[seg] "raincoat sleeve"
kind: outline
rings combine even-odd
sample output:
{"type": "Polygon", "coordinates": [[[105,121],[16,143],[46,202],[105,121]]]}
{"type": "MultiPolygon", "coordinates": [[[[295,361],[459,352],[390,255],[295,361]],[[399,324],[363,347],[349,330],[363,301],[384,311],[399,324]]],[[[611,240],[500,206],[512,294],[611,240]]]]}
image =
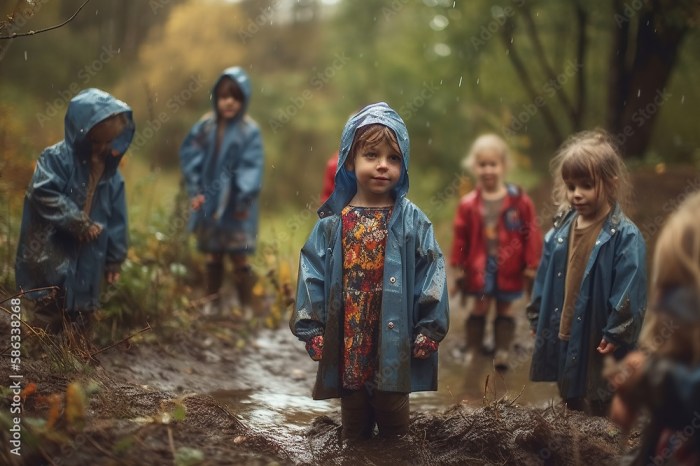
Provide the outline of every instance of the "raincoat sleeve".
{"type": "Polygon", "coordinates": [[[326,305],[325,284],[330,271],[326,270],[326,256],[330,238],[323,233],[320,220],[312,231],[301,251],[300,257],[295,308],[290,321],[290,328],[293,334],[303,341],[307,341],[318,335],[323,335],[327,317],[326,305]]]}
{"type": "Polygon", "coordinates": [[[542,253],[542,235],[538,226],[536,213],[534,205],[531,199],[523,193],[522,198],[522,210],[525,221],[523,234],[525,239],[525,267],[529,269],[536,269],[539,263],[542,253]]]}
{"type": "Polygon", "coordinates": [[[127,235],[128,230],[127,225],[127,215],[124,184],[123,176],[117,172],[111,181],[112,187],[112,210],[106,227],[107,243],[106,263],[108,271],[113,271],[118,270],[120,265],[126,259],[128,238],[127,235]]]}
{"type": "Polygon", "coordinates": [[[189,197],[191,198],[203,192],[202,181],[202,173],[205,155],[206,155],[207,129],[207,120],[202,120],[194,125],[181,145],[179,154],[181,170],[183,174],[186,189],[189,197]]]}
{"type": "Polygon", "coordinates": [[[619,346],[631,347],[635,344],[639,335],[646,307],[646,287],[647,283],[646,268],[646,248],[644,240],[638,229],[634,225],[630,225],[625,228],[621,228],[616,239],[612,275],[612,285],[610,297],[608,301],[609,313],[607,324],[603,330],[603,335],[606,340],[614,343],[619,346]]]}
{"type": "Polygon", "coordinates": [[[259,128],[249,122],[248,135],[241,159],[236,169],[236,193],[235,206],[238,211],[244,211],[248,209],[251,203],[259,195],[263,175],[264,157],[262,139],[259,128]]]}
{"type": "Polygon", "coordinates": [[[529,321],[531,329],[536,329],[539,317],[544,285],[547,278],[547,272],[551,255],[551,251],[553,244],[554,229],[551,229],[545,236],[544,241],[544,245],[541,259],[538,266],[530,301],[526,307],[526,314],[529,321]]]}
{"type": "Polygon", "coordinates": [[[415,324],[415,334],[420,333],[438,342],[444,338],[448,330],[449,322],[449,301],[446,280],[446,270],[444,256],[434,236],[432,225],[426,218],[421,218],[417,223],[417,239],[414,302],[414,315],[417,316],[415,324]]]}
{"type": "Polygon", "coordinates": [[[37,214],[46,221],[57,227],[74,235],[79,236],[88,230],[93,222],[72,199],[63,193],[70,176],[70,168],[61,162],[61,154],[47,149],[40,157],[27,192],[27,197],[37,214]]]}

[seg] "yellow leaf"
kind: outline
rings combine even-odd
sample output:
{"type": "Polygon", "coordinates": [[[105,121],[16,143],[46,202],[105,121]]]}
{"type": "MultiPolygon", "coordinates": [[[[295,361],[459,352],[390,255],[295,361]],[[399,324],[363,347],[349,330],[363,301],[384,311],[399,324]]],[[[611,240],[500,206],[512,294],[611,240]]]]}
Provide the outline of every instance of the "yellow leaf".
{"type": "Polygon", "coordinates": [[[87,401],[85,393],[81,385],[77,382],[71,382],[66,389],[66,400],[65,415],[69,426],[81,429],[85,420],[87,408],[87,401]]]}

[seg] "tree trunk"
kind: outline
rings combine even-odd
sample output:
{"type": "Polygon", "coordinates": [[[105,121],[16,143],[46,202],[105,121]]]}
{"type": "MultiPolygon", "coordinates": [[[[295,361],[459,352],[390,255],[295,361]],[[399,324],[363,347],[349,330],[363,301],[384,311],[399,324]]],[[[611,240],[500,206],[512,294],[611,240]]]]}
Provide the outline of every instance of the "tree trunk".
{"type": "MultiPolygon", "coordinates": [[[[607,129],[611,132],[617,141],[624,156],[642,158],[649,144],[655,121],[664,104],[670,96],[665,89],[676,61],[682,40],[688,29],[688,23],[668,20],[669,12],[657,3],[653,3],[653,9],[641,11],[637,19],[636,35],[631,45],[629,35],[631,17],[627,7],[620,1],[615,1],[615,20],[618,27],[613,42],[610,64],[607,129]],[[630,49],[634,55],[628,60],[630,49]]],[[[680,14],[677,9],[674,14],[680,14]]]]}

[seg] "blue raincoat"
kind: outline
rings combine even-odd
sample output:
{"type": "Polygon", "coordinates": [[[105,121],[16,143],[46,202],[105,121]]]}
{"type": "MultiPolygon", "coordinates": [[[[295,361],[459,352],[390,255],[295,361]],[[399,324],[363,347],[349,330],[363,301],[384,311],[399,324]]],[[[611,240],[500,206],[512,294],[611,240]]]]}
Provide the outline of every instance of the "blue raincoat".
{"type": "Polygon", "coordinates": [[[213,113],[209,113],[193,126],[180,147],[180,161],[187,191],[190,198],[202,193],[205,197],[204,204],[190,215],[189,229],[198,235],[198,248],[205,252],[244,252],[252,255],[255,249],[259,215],[258,198],[262,182],[264,158],[261,134],[258,125],[246,115],[252,91],[250,81],[244,70],[238,66],[225,69],[212,88],[213,113]],[[244,101],[240,112],[228,122],[217,154],[215,153],[217,133],[216,89],[220,82],[227,77],[235,81],[243,93],[244,101]],[[245,219],[236,219],[236,214],[247,212],[245,219]]]}
{"type": "MultiPolygon", "coordinates": [[[[65,293],[65,310],[70,311],[91,311],[99,308],[99,293],[106,266],[116,271],[127,255],[127,217],[123,177],[118,170],[118,166],[133,137],[135,129],[130,106],[103,91],[92,88],[83,90],[70,101],[65,118],[65,140],[43,150],[39,159],[25,197],[19,242],[16,260],[16,281],[18,289],[26,291],[49,286],[61,286],[65,293]],[[112,148],[118,151],[119,156],[107,156],[102,177],[96,186],[89,215],[83,212],[90,172],[90,159],[91,145],[86,137],[89,130],[102,120],[119,113],[125,114],[128,122],[123,131],[112,143],[112,148]],[[82,242],[77,238],[88,229],[93,222],[103,226],[101,234],[93,241],[82,242]]],[[[29,293],[32,298],[40,299],[48,295],[48,290],[29,293]]]]}
{"type": "Polygon", "coordinates": [[[397,113],[383,102],[366,107],[348,121],[342,135],[334,191],[318,212],[320,217],[301,251],[296,306],[289,323],[293,334],[304,342],[317,335],[324,335],[323,356],[319,364],[313,395],[315,399],[338,397],[342,394],[341,370],[343,330],[342,282],[343,266],[341,212],[356,193],[356,180],[353,172],[346,170],[345,165],[356,130],[370,124],[383,124],[394,131],[403,155],[404,166],[395,194],[395,204],[389,221],[385,255],[378,355],[379,363],[374,389],[404,393],[437,389],[437,352],[425,359],[412,358],[412,344],[417,334],[421,333],[440,342],[448,331],[449,314],[444,257],[434,235],[432,225],[424,213],[406,198],[408,187],[409,140],[406,126],[397,113]]]}
{"type": "Polygon", "coordinates": [[[566,399],[580,397],[593,401],[607,401],[613,396],[602,374],[603,357],[595,350],[602,338],[617,345],[615,356],[621,357],[636,345],[646,308],[647,275],[646,270],[646,246],[640,231],[622,212],[617,204],[604,222],[586,265],[574,311],[570,338],[569,342],[560,340],[558,336],[565,289],[568,255],[569,233],[577,214],[572,209],[557,219],[553,228],[546,234],[543,256],[539,266],[533,290],[532,301],[528,306],[528,316],[537,334],[529,378],[534,381],[557,381],[562,395],[566,399]]]}

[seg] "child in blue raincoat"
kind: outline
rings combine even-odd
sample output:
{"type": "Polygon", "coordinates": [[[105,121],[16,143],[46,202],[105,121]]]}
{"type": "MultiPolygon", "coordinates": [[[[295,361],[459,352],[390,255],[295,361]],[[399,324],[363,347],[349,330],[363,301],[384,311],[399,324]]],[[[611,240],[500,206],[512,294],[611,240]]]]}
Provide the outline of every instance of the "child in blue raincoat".
{"type": "Polygon", "coordinates": [[[65,139],[42,151],[26,193],[16,261],[16,282],[18,288],[37,301],[36,313],[49,330],[55,332],[62,330],[64,322],[71,324],[69,328],[78,330],[78,336],[88,339],[93,313],[100,306],[99,296],[103,277],[110,285],[118,281],[120,266],[127,254],[127,219],[124,180],[117,167],[135,135],[131,107],[102,90],[91,88],[82,91],[70,101],[65,118],[65,139]]]}
{"type": "Polygon", "coordinates": [[[188,228],[196,234],[198,249],[207,254],[206,275],[206,291],[215,306],[206,308],[218,313],[219,295],[224,275],[224,255],[230,256],[234,266],[233,280],[241,306],[246,309],[251,305],[252,290],[257,278],[247,258],[255,252],[258,226],[258,200],[263,175],[264,157],[261,133],[257,124],[247,115],[252,89],[249,77],[241,67],[226,68],[216,81],[211,92],[214,111],[207,114],[193,126],[180,147],[180,162],[192,211],[188,228]]]}
{"type": "Polygon", "coordinates": [[[653,305],[650,309],[640,337],[640,350],[628,354],[623,361],[606,369],[606,376],[615,390],[610,417],[628,431],[633,426],[636,418],[645,411],[649,414],[638,449],[630,454],[630,464],[641,465],[700,465],[700,216],[700,191],[690,195],[667,220],[656,243],[652,271],[653,305]]]}
{"type": "Polygon", "coordinates": [[[561,208],[552,228],[546,235],[543,254],[536,277],[528,314],[536,339],[530,374],[532,381],[556,381],[562,398],[569,408],[601,416],[606,415],[613,394],[602,374],[603,357],[609,354],[619,358],[636,345],[646,307],[646,246],[640,231],[622,210],[629,186],[626,167],[609,136],[601,131],[585,131],[570,137],[559,150],[552,163],[554,180],[554,201],[561,208]]]}
{"type": "Polygon", "coordinates": [[[320,217],[301,251],[296,306],[290,321],[291,331],[305,344],[311,358],[319,363],[313,399],[341,398],[342,437],[351,440],[370,438],[376,423],[381,437],[395,437],[407,433],[409,420],[409,392],[437,389],[437,347],[448,331],[449,314],[444,257],[434,237],[432,224],[418,208],[406,198],[408,187],[409,140],[406,127],[399,115],[384,102],[366,107],[348,120],[342,135],[334,191],[318,212],[320,217]]]}

